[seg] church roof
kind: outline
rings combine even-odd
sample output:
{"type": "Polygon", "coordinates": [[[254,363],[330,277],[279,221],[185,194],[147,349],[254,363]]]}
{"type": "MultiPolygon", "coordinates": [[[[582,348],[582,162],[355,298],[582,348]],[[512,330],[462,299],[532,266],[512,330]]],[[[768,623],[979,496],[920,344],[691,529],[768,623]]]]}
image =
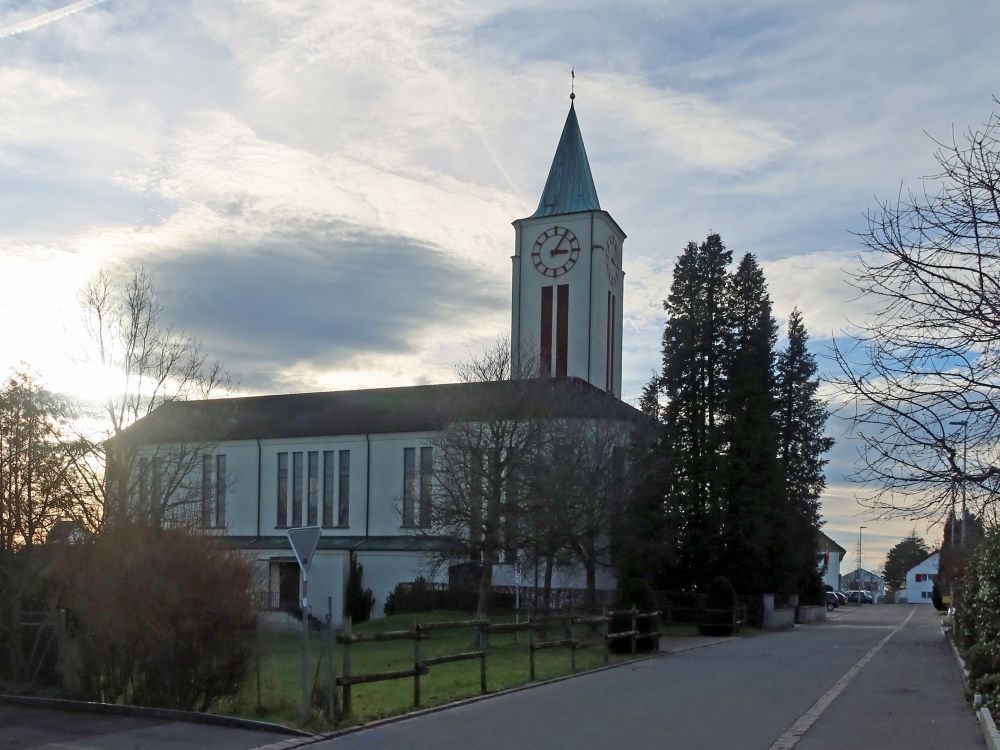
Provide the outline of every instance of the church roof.
{"type": "Polygon", "coordinates": [[[577,377],[566,378],[449,384],[171,402],[162,405],[124,431],[119,437],[135,444],[195,442],[416,432],[439,430],[451,421],[488,419],[502,409],[505,417],[547,416],[553,418],[600,418],[637,422],[647,419],[640,411],[577,377]]]}
{"type": "Polygon", "coordinates": [[[572,102],[537,210],[530,218],[601,209],[574,107],[572,102]]]}

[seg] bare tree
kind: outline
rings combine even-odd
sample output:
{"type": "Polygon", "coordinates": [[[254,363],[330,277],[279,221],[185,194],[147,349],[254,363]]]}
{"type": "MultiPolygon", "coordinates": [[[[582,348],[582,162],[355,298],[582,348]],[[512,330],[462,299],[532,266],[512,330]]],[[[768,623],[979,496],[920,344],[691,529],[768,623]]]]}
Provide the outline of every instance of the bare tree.
{"type": "MultiPolygon", "coordinates": [[[[502,339],[481,354],[458,367],[460,381],[475,387],[458,390],[444,417],[445,425],[433,441],[433,487],[416,523],[423,532],[449,539],[449,548],[438,556],[439,562],[470,561],[480,564],[477,613],[487,614],[494,567],[501,551],[518,548],[520,502],[527,492],[530,467],[544,439],[544,416],[546,404],[539,397],[538,380],[511,379],[510,343],[502,339]]],[[[404,524],[408,521],[404,506],[404,524]]]]}
{"type": "Polygon", "coordinates": [[[620,421],[571,417],[553,419],[545,425],[544,453],[533,463],[525,505],[525,545],[535,564],[543,567],[543,602],[548,607],[554,569],[559,560],[572,560],[583,568],[590,603],[595,604],[598,569],[611,566],[612,530],[624,509],[624,458],[632,427],[620,421]]]}
{"type": "Polygon", "coordinates": [[[845,410],[861,443],[859,481],[879,487],[878,493],[867,501],[880,515],[939,518],[948,513],[956,485],[966,488],[971,509],[995,518],[994,502],[1000,490],[1000,143],[1000,115],[994,113],[986,124],[938,145],[935,157],[940,171],[926,179],[923,191],[901,193],[894,202],[882,202],[868,214],[868,229],[860,236],[866,250],[852,284],[879,305],[874,317],[833,348],[840,373],[836,382],[849,406],[845,410]]]}
{"type": "Polygon", "coordinates": [[[88,527],[96,529],[108,521],[140,520],[158,527],[168,523],[193,525],[200,521],[200,465],[211,444],[193,444],[184,438],[183,425],[175,425],[176,440],[167,425],[161,425],[157,442],[145,445],[131,435],[130,426],[168,402],[229,395],[234,386],[219,364],[208,357],[201,342],[174,329],[166,320],[150,274],[139,266],[120,279],[103,270],[82,292],[81,305],[89,339],[89,355],[114,380],[115,389],[91,415],[103,425],[96,435],[85,435],[91,449],[88,458],[77,463],[77,485],[82,488],[77,514],[88,527]]]}

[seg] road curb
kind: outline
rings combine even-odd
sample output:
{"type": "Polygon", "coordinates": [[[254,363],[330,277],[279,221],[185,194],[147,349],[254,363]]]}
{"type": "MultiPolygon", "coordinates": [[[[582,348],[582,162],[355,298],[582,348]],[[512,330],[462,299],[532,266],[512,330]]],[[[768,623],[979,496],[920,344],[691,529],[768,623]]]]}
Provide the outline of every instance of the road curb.
{"type": "Polygon", "coordinates": [[[0,704],[16,705],[76,712],[126,716],[203,724],[293,735],[298,743],[303,738],[314,737],[311,733],[278,724],[236,717],[179,710],[84,701],[4,694],[0,693],[0,704]]]}
{"type": "MultiPolygon", "coordinates": [[[[983,706],[976,713],[988,750],[1000,750],[1000,736],[989,709],[983,706]]],[[[970,684],[969,673],[964,661],[953,640],[946,629],[942,628],[943,636],[948,643],[961,673],[964,684],[967,690],[970,684]]]]}
{"type": "Polygon", "coordinates": [[[979,723],[982,729],[988,750],[1000,750],[1000,735],[989,711],[986,707],[981,707],[978,712],[979,723]]]}
{"type": "Polygon", "coordinates": [[[472,704],[506,695],[533,689],[622,667],[632,665],[697,649],[710,647],[727,641],[722,641],[718,643],[702,644],[683,651],[668,652],[662,651],[629,660],[601,666],[588,670],[524,684],[431,707],[379,719],[359,725],[317,734],[307,738],[290,740],[256,747],[250,750],[289,750],[348,735],[472,704]]]}

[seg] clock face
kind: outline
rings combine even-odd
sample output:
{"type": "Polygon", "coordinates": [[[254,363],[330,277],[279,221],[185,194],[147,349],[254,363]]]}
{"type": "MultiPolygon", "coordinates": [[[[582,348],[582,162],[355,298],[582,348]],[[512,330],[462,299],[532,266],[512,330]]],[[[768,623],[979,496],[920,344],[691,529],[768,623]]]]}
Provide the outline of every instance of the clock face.
{"type": "Polygon", "coordinates": [[[621,248],[620,243],[615,235],[609,235],[605,248],[605,254],[608,277],[612,287],[617,285],[621,272],[621,248]]]}
{"type": "Polygon", "coordinates": [[[580,246],[578,239],[571,231],[563,227],[555,226],[542,233],[535,242],[531,255],[536,269],[545,276],[558,277],[568,272],[575,264],[579,256],[580,246]]]}

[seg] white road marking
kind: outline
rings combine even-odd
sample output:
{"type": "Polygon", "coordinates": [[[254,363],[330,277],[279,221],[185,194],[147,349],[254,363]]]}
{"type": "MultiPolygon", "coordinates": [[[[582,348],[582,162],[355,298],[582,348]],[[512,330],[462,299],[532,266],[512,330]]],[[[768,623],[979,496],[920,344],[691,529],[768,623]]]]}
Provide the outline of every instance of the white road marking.
{"type": "Polygon", "coordinates": [[[789,750],[795,746],[820,716],[839,695],[849,683],[890,639],[909,622],[916,610],[914,608],[903,622],[897,626],[877,644],[873,647],[853,666],[809,709],[800,717],[770,746],[769,750],[789,750]]]}

